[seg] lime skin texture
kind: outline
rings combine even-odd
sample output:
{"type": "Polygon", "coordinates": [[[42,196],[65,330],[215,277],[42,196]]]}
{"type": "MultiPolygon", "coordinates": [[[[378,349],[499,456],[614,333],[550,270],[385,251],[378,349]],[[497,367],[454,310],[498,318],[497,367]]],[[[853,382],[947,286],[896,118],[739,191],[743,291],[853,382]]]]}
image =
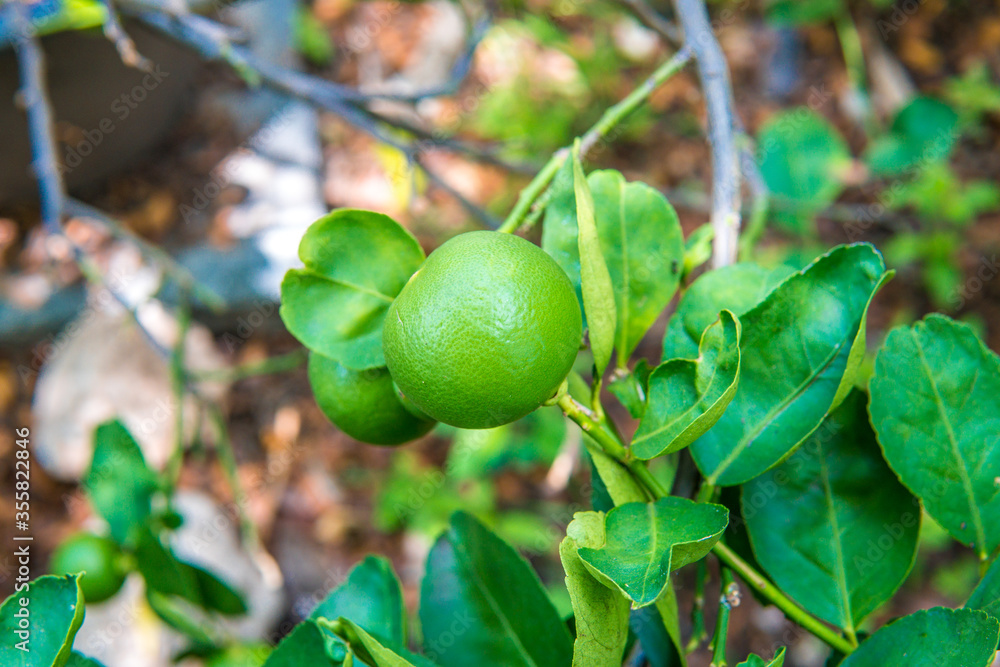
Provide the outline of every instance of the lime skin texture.
{"type": "Polygon", "coordinates": [[[125,580],[127,573],[122,564],[124,555],[118,545],[111,539],[89,533],[81,532],[71,536],[61,543],[51,557],[49,570],[54,574],[73,574],[85,572],[79,580],[79,586],[87,603],[97,603],[105,601],[118,592],[125,580]]]}
{"type": "Polygon", "coordinates": [[[552,397],[571,369],[582,342],[582,317],[575,291],[567,275],[550,256],[531,242],[514,235],[478,230],[453,237],[433,252],[400,292],[388,310],[383,331],[383,348],[388,368],[399,390],[424,413],[448,425],[471,429],[492,428],[524,417],[552,397]]]}
{"type": "Polygon", "coordinates": [[[326,416],[341,430],[359,441],[379,445],[398,445],[421,437],[433,428],[435,422],[425,417],[417,416],[403,405],[396,393],[391,377],[385,367],[362,370],[351,370],[334,360],[313,352],[309,356],[308,375],[317,403],[326,416]]]}

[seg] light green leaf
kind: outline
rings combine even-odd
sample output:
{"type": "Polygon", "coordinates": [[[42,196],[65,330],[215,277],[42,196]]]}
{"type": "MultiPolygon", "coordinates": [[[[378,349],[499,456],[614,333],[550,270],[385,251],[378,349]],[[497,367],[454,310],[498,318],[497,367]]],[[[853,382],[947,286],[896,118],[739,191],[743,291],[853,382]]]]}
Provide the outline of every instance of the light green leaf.
{"type": "Polygon", "coordinates": [[[683,235],[676,212],[663,195],[646,184],[635,182],[627,184],[622,173],[612,170],[592,172],[587,179],[593,197],[597,229],[613,287],[617,317],[615,346],[619,365],[623,367],[643,336],[670,301],[677,289],[684,256],[683,235]]]}
{"type": "Polygon", "coordinates": [[[144,523],[151,513],[151,498],[156,489],[156,476],[147,466],[139,446],[125,427],[120,421],[112,420],[102,424],[95,430],[93,459],[84,481],[90,500],[95,509],[108,523],[112,537],[121,544],[126,542],[132,529],[144,523]]]}
{"type": "Polygon", "coordinates": [[[380,556],[370,555],[352,568],[345,581],[332,591],[310,612],[309,619],[325,618],[331,620],[344,617],[380,637],[401,645],[406,643],[405,607],[403,603],[401,586],[388,560],[380,556]]]}
{"type": "Polygon", "coordinates": [[[337,621],[346,629],[347,634],[351,636],[351,646],[363,661],[372,667],[433,667],[434,663],[421,656],[412,653],[399,646],[390,646],[370,634],[357,624],[346,618],[341,618],[337,621]]]}
{"type": "Polygon", "coordinates": [[[873,295],[889,277],[880,254],[868,243],[837,247],[779,285],[764,301],[740,317],[742,327],[739,389],[724,414],[710,430],[690,446],[696,464],[711,484],[730,486],[750,480],[783,460],[817,427],[830,410],[836,407],[851,389],[864,354],[866,313],[873,295]]]}
{"type": "Polygon", "coordinates": [[[600,479],[614,505],[621,505],[633,502],[645,502],[648,498],[627,468],[606,453],[585,435],[584,440],[585,445],[600,479]]]}
{"type": "Polygon", "coordinates": [[[825,119],[809,109],[803,107],[778,114],[763,127],[758,138],[758,157],[762,175],[776,203],[776,218],[787,227],[805,232],[813,215],[833,202],[844,188],[842,175],[852,159],[847,146],[834,127],[825,119]]]}
{"type": "Polygon", "coordinates": [[[921,499],[927,511],[960,542],[974,548],[983,560],[1000,545],[1000,422],[1000,358],[985,347],[970,327],[940,315],[930,315],[918,324],[894,328],[878,354],[870,384],[871,397],[870,416],[887,461],[906,486],[921,499]]]}
{"type": "Polygon", "coordinates": [[[880,629],[867,639],[841,663],[840,667],[882,667],[901,665],[908,667],[987,667],[993,663],[1000,627],[997,621],[981,611],[937,607],[927,610],[923,610],[896,620],[880,629]]]}
{"type": "Polygon", "coordinates": [[[288,330],[308,348],[355,370],[386,366],[381,343],[383,321],[389,305],[425,259],[423,252],[413,235],[387,216],[369,211],[341,209],[319,219],[309,227],[299,246],[299,255],[306,267],[288,271],[282,283],[281,316],[288,330]]]}
{"type": "Polygon", "coordinates": [[[683,449],[700,437],[717,422],[737,391],[740,365],[740,323],[730,311],[723,310],[717,321],[706,329],[700,345],[700,353],[696,359],[677,359],[666,362],[655,369],[649,378],[648,401],[644,415],[632,441],[631,449],[638,458],[648,459],[683,449]]]}
{"type": "Polygon", "coordinates": [[[794,269],[785,264],[769,269],[753,263],[740,263],[723,267],[707,272],[694,281],[686,290],[668,324],[664,338],[662,361],[679,358],[692,359],[699,355],[699,343],[705,329],[717,319],[721,310],[729,310],[738,318],[761,302],[774,288],[789,276],[795,273],[794,269]]]}
{"type": "Polygon", "coordinates": [[[572,660],[572,639],[536,575],[524,558],[470,515],[460,511],[452,517],[450,529],[436,541],[428,557],[427,571],[422,584],[419,611],[426,657],[443,666],[498,667],[569,665],[572,660]]]}
{"type": "Polygon", "coordinates": [[[613,286],[597,232],[593,199],[575,148],[573,156],[574,184],[578,226],[578,250],[580,258],[580,269],[582,296],[589,334],[589,339],[598,374],[602,374],[608,365],[615,342],[616,321],[617,317],[613,286]]]}
{"type": "Polygon", "coordinates": [[[754,654],[749,655],[747,660],[738,664],[737,667],[783,667],[785,652],[785,647],[780,647],[772,659],[766,660],[754,654]]]}
{"type": "Polygon", "coordinates": [[[29,583],[25,591],[17,591],[5,600],[0,608],[0,636],[4,637],[0,645],[0,663],[5,667],[63,667],[69,661],[75,636],[83,622],[85,610],[84,599],[77,583],[78,575],[57,576],[47,575],[38,578],[29,583]]]}
{"type": "Polygon", "coordinates": [[[780,588],[810,612],[839,627],[854,631],[862,620],[891,598],[908,574],[916,554],[921,512],[918,501],[901,485],[883,459],[866,414],[866,395],[855,390],[820,426],[787,461],[742,486],[742,512],[757,561],[780,588]]]}
{"type": "Polygon", "coordinates": [[[561,543],[559,549],[560,558],[566,574],[565,580],[573,607],[576,631],[573,653],[573,667],[587,667],[591,665],[621,665],[628,636],[629,612],[629,601],[617,589],[609,587],[595,578],[587,569],[577,552],[579,547],[600,547],[604,542],[604,516],[597,512],[577,512],[567,528],[567,536],[561,543]]]}
{"type": "Polygon", "coordinates": [[[976,609],[984,611],[994,618],[1000,619],[1000,559],[994,561],[972,593],[964,606],[967,609],[976,609]]]}
{"type": "Polygon", "coordinates": [[[898,175],[917,164],[928,164],[945,160],[949,156],[958,137],[957,125],[958,115],[946,104],[930,97],[917,97],[900,111],[894,119],[889,133],[874,140],[866,151],[865,158],[871,171],[878,176],[898,175]]]}
{"type": "Polygon", "coordinates": [[[101,663],[80,653],[73,651],[70,656],[66,664],[66,667],[104,667],[101,663]]]}
{"type": "Polygon", "coordinates": [[[657,601],[666,588],[670,572],[705,556],[720,537],[728,522],[728,509],[719,505],[699,503],[680,497],[665,497],[650,503],[630,503],[616,507],[607,514],[605,524],[606,543],[598,548],[579,548],[579,555],[584,562],[615,584],[633,603],[634,608],[650,605],[657,601]]]}

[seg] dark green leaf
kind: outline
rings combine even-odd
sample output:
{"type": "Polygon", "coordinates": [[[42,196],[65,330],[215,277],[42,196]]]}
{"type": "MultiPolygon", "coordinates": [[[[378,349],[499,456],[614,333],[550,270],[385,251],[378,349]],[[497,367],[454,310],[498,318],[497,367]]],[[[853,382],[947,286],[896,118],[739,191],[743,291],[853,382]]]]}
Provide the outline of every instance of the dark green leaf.
{"type": "Polygon", "coordinates": [[[5,600],[0,608],[0,662],[5,667],[64,667],[70,658],[74,638],[83,621],[85,609],[84,600],[77,583],[78,575],[57,576],[45,575],[29,583],[25,591],[17,591],[5,600]]]}
{"type": "Polygon", "coordinates": [[[346,648],[338,638],[326,629],[319,626],[313,621],[307,620],[295,627],[277,646],[264,663],[264,667],[322,667],[339,665],[347,653],[346,648]],[[338,659],[330,654],[337,648],[342,649],[338,659]]]}
{"type": "Polygon", "coordinates": [[[798,0],[769,0],[766,4],[766,17],[771,23],[786,25],[813,25],[831,20],[847,9],[844,0],[812,0],[808,2],[802,2],[798,0]]]}
{"type": "Polygon", "coordinates": [[[109,524],[111,536],[121,544],[127,541],[131,530],[145,522],[151,511],[151,498],[156,489],[156,476],[147,466],[140,448],[123,424],[116,419],[102,424],[95,430],[93,459],[84,481],[91,502],[95,509],[109,524]]]}
{"type": "Polygon", "coordinates": [[[577,214],[581,288],[590,344],[598,374],[602,375],[609,362],[614,347],[617,316],[614,290],[596,225],[594,200],[575,149],[572,157],[574,174],[574,188],[577,214]]]}
{"type": "Polygon", "coordinates": [[[762,175],[776,202],[776,218],[793,229],[803,230],[813,215],[833,202],[844,188],[842,174],[850,164],[851,158],[847,145],[830,123],[808,108],[803,107],[778,114],[763,127],[758,138],[758,156],[762,175]]]}
{"type": "Polygon", "coordinates": [[[421,656],[412,653],[401,647],[371,635],[358,625],[346,618],[342,618],[337,621],[344,626],[347,633],[351,639],[351,647],[367,664],[373,667],[434,667],[434,663],[421,656]]]}
{"type": "Polygon", "coordinates": [[[672,638],[668,633],[656,604],[632,611],[630,617],[630,627],[640,643],[644,655],[649,663],[650,667],[674,667],[686,665],[686,659],[682,657],[683,653],[677,649],[672,638]]]}
{"type": "Polygon", "coordinates": [[[788,456],[848,394],[864,355],[866,311],[876,291],[890,277],[878,252],[868,244],[837,247],[776,287],[765,300],[740,318],[742,326],[740,378],[737,393],[718,422],[690,447],[693,457],[709,483],[734,486],[756,477],[788,456]]]}
{"type": "Polygon", "coordinates": [[[870,384],[871,398],[870,415],[887,461],[906,486],[921,499],[927,511],[958,540],[976,550],[983,560],[1000,545],[1000,494],[996,491],[1000,470],[1000,358],[985,347],[970,327],[940,315],[930,315],[918,324],[894,328],[878,354],[870,384]]]}
{"type": "Polygon", "coordinates": [[[641,419],[646,409],[646,400],[649,377],[652,371],[646,359],[640,359],[631,372],[620,369],[616,370],[608,389],[622,404],[634,419],[641,419]]]}
{"type": "Polygon", "coordinates": [[[226,615],[238,615],[247,613],[247,606],[241,596],[226,583],[211,573],[197,566],[186,563],[181,563],[181,568],[189,573],[198,589],[198,599],[196,603],[208,610],[217,611],[226,615]]]}
{"type": "Polygon", "coordinates": [[[68,662],[66,663],[66,667],[104,667],[101,663],[94,659],[83,655],[75,651],[73,651],[70,656],[68,662]]]}
{"type": "Polygon", "coordinates": [[[374,212],[341,208],[318,220],[308,229],[299,246],[299,255],[306,268],[289,270],[282,284],[281,316],[288,330],[307,347],[352,369],[359,370],[385,365],[381,342],[382,328],[386,312],[395,297],[424,260],[424,254],[415,238],[391,218],[374,212]]]}
{"type": "Polygon", "coordinates": [[[914,497],[902,486],[885,463],[866,415],[866,395],[854,390],[787,461],[744,485],[742,511],[757,560],[778,586],[810,612],[835,625],[853,631],[864,618],[891,598],[907,575],[915,557],[920,521],[920,506],[914,497]]]}
{"type": "Polygon", "coordinates": [[[957,115],[946,103],[927,97],[917,97],[899,112],[895,118],[889,133],[873,141],[865,155],[870,170],[875,174],[881,176],[897,175],[918,164],[928,164],[944,160],[949,156],[958,137],[957,124],[957,115]]]}
{"type": "Polygon", "coordinates": [[[993,562],[965,604],[966,609],[978,609],[986,612],[993,617],[1000,619],[1000,559],[993,562]]]}
{"type": "Polygon", "coordinates": [[[618,506],[606,515],[606,542],[599,548],[579,548],[580,558],[617,587],[632,600],[635,608],[652,604],[658,600],[668,584],[668,576],[670,572],[705,556],[718,540],[727,525],[728,511],[722,506],[695,502],[680,497],[665,497],[650,503],[633,502],[618,506]]]}
{"type": "Polygon", "coordinates": [[[723,310],[717,322],[706,329],[701,341],[700,352],[696,359],[675,359],[662,364],[654,370],[649,379],[648,404],[631,444],[632,450],[638,458],[648,459],[683,449],[700,437],[717,422],[736,393],[740,367],[740,323],[729,310],[723,310]]]}
{"type": "Polygon", "coordinates": [[[987,667],[993,663],[1000,627],[997,621],[983,612],[963,609],[955,610],[939,607],[920,611],[896,620],[881,628],[865,641],[841,663],[841,667],[886,667],[890,666],[923,667],[987,667]]]}
{"type": "Polygon", "coordinates": [[[662,361],[678,358],[691,359],[699,355],[699,343],[706,328],[718,319],[720,310],[729,310],[738,318],[762,301],[773,288],[795,272],[793,268],[783,264],[771,269],[752,263],[739,263],[713,270],[701,276],[688,287],[680,301],[677,310],[670,319],[664,338],[662,361]]]}
{"type": "Polygon", "coordinates": [[[604,489],[614,505],[620,505],[632,502],[645,502],[648,498],[626,467],[606,453],[586,436],[584,436],[584,442],[604,489]]]}
{"type": "Polygon", "coordinates": [[[520,665],[566,666],[572,662],[572,639],[531,567],[517,552],[468,514],[460,512],[453,516],[449,530],[437,540],[428,557],[427,571],[421,588],[420,617],[426,656],[442,666],[509,667],[520,665]]]}
{"type": "Polygon", "coordinates": [[[565,578],[573,608],[576,632],[573,653],[573,664],[577,667],[585,667],[589,665],[620,665],[628,637],[629,617],[629,601],[619,591],[600,582],[589,572],[577,553],[579,547],[597,548],[604,544],[604,515],[596,512],[577,512],[567,528],[567,536],[560,545],[559,552],[561,561],[566,574],[565,578]]]}
{"type": "Polygon", "coordinates": [[[593,195],[597,228],[614,291],[617,318],[615,346],[619,365],[623,367],[643,336],[672,298],[677,289],[684,255],[684,241],[677,214],[662,194],[644,183],[626,183],[624,175],[614,170],[592,172],[587,180],[593,195]]]}
{"type": "Polygon", "coordinates": [[[324,618],[334,620],[340,617],[347,618],[371,633],[399,644],[405,644],[406,638],[405,609],[403,604],[401,586],[393,571],[390,563],[383,557],[370,555],[352,569],[344,582],[328,594],[309,615],[310,619],[324,618]]]}
{"type": "Polygon", "coordinates": [[[736,667],[783,667],[785,652],[785,647],[780,647],[772,659],[766,660],[756,655],[752,654],[748,657],[746,661],[739,663],[736,667]]]}
{"type": "Polygon", "coordinates": [[[145,580],[148,589],[167,596],[178,596],[196,604],[200,603],[200,591],[192,569],[186,568],[160,540],[158,536],[146,528],[139,536],[135,550],[135,558],[138,570],[145,580]]]}
{"type": "Polygon", "coordinates": [[[150,608],[166,625],[184,635],[199,649],[206,650],[218,644],[222,639],[222,634],[214,623],[210,623],[208,618],[203,614],[198,612],[198,608],[191,602],[185,598],[178,596],[163,594],[147,585],[146,594],[146,600],[150,608]]]}

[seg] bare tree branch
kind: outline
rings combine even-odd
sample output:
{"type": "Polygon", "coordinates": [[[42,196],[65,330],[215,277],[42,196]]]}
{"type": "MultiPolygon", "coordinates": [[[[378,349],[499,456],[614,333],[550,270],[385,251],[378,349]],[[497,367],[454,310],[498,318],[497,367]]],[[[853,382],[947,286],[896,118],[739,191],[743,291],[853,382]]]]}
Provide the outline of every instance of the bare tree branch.
{"type": "Polygon", "coordinates": [[[726,60],[710,24],[707,10],[702,0],[675,0],[674,4],[685,35],[686,42],[694,51],[708,112],[708,135],[711,146],[713,171],[711,223],[714,231],[713,250],[713,267],[719,267],[736,262],[737,242],[740,225],[740,168],[734,136],[734,115],[731,87],[726,60]]]}
{"type": "Polygon", "coordinates": [[[674,44],[680,43],[682,38],[680,32],[676,26],[663,17],[644,0],[618,0],[618,3],[627,9],[644,25],[674,44]]]}
{"type": "Polygon", "coordinates": [[[147,72],[152,71],[152,63],[139,53],[133,41],[123,28],[111,0],[102,0],[106,13],[103,30],[105,35],[115,46],[123,62],[128,66],[147,72]]]}

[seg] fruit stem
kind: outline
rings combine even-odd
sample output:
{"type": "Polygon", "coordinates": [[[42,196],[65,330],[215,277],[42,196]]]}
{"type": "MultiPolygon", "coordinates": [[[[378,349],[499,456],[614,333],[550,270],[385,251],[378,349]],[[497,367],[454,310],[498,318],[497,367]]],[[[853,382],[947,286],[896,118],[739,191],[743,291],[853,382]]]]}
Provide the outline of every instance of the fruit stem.
{"type": "MultiPolygon", "coordinates": [[[[686,44],[672,57],[657,68],[652,75],[619,102],[606,110],[601,117],[580,139],[580,159],[582,160],[588,152],[610,133],[614,128],[650,98],[653,92],[663,83],[679,71],[691,60],[693,52],[686,44]]],[[[516,231],[535,202],[541,197],[548,198],[547,191],[549,185],[569,155],[570,147],[565,147],[556,151],[529,184],[520,194],[516,205],[497,230],[508,234],[516,231]]],[[[532,221],[537,220],[537,216],[532,216],[532,221]]]]}

